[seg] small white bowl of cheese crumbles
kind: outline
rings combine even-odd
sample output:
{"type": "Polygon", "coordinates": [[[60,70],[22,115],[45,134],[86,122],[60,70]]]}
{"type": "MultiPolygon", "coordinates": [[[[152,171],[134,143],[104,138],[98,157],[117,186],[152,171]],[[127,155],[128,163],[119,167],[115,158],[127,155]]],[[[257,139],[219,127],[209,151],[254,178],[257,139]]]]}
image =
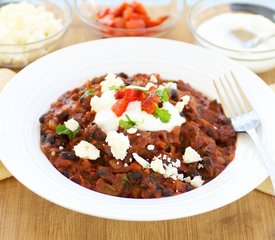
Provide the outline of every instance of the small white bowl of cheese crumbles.
{"type": "Polygon", "coordinates": [[[71,8],[68,2],[64,0],[60,0],[56,1],[52,0],[25,0],[21,1],[15,0],[4,0],[0,2],[0,67],[19,68],[24,67],[33,61],[43,56],[56,49],[61,39],[70,25],[72,18],[71,8]]]}

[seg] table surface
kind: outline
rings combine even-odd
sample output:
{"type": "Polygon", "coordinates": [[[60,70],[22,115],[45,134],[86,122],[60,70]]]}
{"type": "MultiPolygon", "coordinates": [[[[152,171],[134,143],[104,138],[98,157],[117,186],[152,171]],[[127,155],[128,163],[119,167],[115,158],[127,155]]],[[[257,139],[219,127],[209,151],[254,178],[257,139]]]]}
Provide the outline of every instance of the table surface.
{"type": "MultiPolygon", "coordinates": [[[[219,209],[206,213],[192,217],[170,221],[150,222],[129,222],[104,219],[85,215],[68,210],[49,202],[34,194],[12,177],[0,182],[0,239],[6,240],[35,239],[102,239],[107,240],[117,239],[121,240],[138,239],[167,239],[171,240],[190,239],[228,239],[232,240],[237,239],[275,239],[275,218],[274,197],[256,190],[253,191],[237,201],[219,209]]],[[[72,44],[98,38],[82,23],[75,16],[71,27],[63,40],[63,46],[67,46],[72,44]]],[[[192,43],[193,39],[186,26],[184,15],[175,28],[163,37],[178,40],[192,43]]],[[[259,75],[268,84],[275,83],[275,68],[273,70],[259,75]]]]}

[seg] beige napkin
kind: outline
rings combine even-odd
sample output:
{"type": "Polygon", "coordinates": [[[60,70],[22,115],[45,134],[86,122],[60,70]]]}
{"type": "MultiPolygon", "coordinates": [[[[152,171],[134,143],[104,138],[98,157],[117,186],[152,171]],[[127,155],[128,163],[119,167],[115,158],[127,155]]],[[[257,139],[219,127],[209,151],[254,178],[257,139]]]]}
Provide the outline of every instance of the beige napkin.
{"type": "MultiPolygon", "coordinates": [[[[275,196],[275,194],[273,190],[272,184],[270,178],[268,177],[262,184],[257,187],[257,189],[268,194],[270,194],[274,196],[275,196]]],[[[271,84],[270,87],[275,93],[275,84],[271,84]]]]}
{"type": "MultiPolygon", "coordinates": [[[[8,69],[0,69],[0,91],[4,86],[15,74],[16,73],[8,69]]],[[[273,195],[275,195],[272,188],[271,182],[269,176],[262,184],[257,187],[257,189],[263,192],[273,195]]],[[[0,180],[7,178],[11,176],[12,176],[6,169],[0,160],[0,180]]],[[[275,93],[275,84],[270,85],[270,86],[275,93]]]]}
{"type": "MultiPolygon", "coordinates": [[[[6,84],[16,73],[11,70],[3,68],[1,69],[0,70],[0,92],[2,89],[6,84]]],[[[7,178],[11,176],[12,176],[4,166],[0,160],[0,180],[7,178]]]]}

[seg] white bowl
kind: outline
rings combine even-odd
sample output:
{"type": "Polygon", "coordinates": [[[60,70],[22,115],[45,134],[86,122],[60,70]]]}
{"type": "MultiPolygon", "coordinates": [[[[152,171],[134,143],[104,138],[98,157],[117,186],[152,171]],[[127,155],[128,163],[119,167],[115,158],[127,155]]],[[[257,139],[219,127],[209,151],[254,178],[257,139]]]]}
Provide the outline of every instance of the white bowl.
{"type": "Polygon", "coordinates": [[[205,49],[179,42],[169,40],[145,38],[113,38],[84,43],[69,47],[50,54],[36,61],[25,68],[12,79],[0,95],[0,116],[1,135],[0,142],[0,158],[11,173],[24,185],[37,194],[50,201],[67,208],[86,214],[108,218],[126,220],[157,220],[172,219],[191,216],[218,208],[237,200],[258,186],[268,175],[260,158],[249,138],[245,135],[239,136],[235,159],[220,175],[210,182],[199,188],[180,195],[158,199],[129,199],[110,196],[89,190],[71,181],[65,177],[54,168],[40,149],[39,142],[40,136],[38,119],[61,94],[84,83],[89,78],[110,72],[143,73],[160,73],[163,77],[173,79],[182,79],[212,98],[217,97],[211,80],[232,70],[238,77],[240,85],[244,87],[250,100],[262,119],[262,125],[258,131],[263,142],[269,149],[272,155],[275,156],[275,126],[275,109],[270,107],[270,103],[275,101],[273,94],[269,88],[254,74],[239,64],[205,49]]]}

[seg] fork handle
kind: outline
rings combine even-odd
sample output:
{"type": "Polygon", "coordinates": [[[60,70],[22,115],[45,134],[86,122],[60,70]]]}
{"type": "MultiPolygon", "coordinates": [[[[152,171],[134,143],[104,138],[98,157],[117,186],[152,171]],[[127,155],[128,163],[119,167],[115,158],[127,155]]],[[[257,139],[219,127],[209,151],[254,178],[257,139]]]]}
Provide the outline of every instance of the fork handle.
{"type": "Polygon", "coordinates": [[[252,130],[248,130],[247,132],[250,136],[254,142],[258,149],[264,161],[265,165],[270,177],[272,183],[273,191],[274,193],[275,191],[275,162],[265,148],[261,142],[255,129],[250,129],[252,130]]]}

